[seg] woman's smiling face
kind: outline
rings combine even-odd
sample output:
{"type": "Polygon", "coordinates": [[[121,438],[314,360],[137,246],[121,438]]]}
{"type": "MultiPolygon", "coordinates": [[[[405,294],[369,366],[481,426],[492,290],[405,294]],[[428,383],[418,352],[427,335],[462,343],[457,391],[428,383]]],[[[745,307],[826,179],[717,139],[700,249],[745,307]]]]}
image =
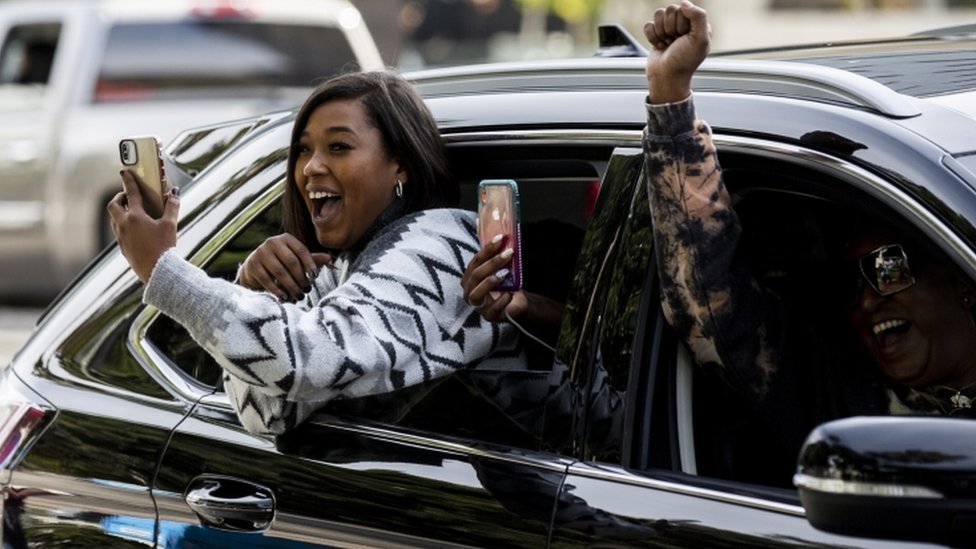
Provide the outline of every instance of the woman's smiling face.
{"type": "Polygon", "coordinates": [[[311,217],[318,242],[328,249],[346,249],[356,245],[381,212],[395,199],[395,189],[398,179],[406,184],[406,174],[401,171],[398,160],[391,156],[384,146],[381,132],[373,125],[360,100],[331,100],[315,108],[301,134],[298,144],[298,153],[293,176],[311,217]]]}
{"type": "MultiPolygon", "coordinates": [[[[972,299],[965,301],[964,286],[943,266],[916,256],[909,250],[907,254],[909,267],[916,280],[915,285],[883,297],[866,282],[849,314],[850,323],[862,345],[887,376],[894,381],[907,386],[924,387],[939,385],[962,387],[976,380],[976,368],[972,367],[976,354],[976,330],[970,308],[972,299]]],[[[854,259],[888,244],[900,243],[898,236],[886,231],[871,231],[860,234],[849,249],[848,257],[854,259]]]]}

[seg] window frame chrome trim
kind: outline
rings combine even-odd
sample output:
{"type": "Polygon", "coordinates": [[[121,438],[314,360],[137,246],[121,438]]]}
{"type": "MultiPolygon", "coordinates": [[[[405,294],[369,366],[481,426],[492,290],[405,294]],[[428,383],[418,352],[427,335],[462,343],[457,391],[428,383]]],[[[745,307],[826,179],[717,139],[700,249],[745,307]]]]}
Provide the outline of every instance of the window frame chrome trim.
{"type": "MultiPolygon", "coordinates": [[[[187,401],[196,402],[228,410],[233,409],[225,392],[215,392],[210,388],[196,382],[177,366],[148,339],[148,329],[162,313],[154,307],[147,305],[136,317],[131,324],[127,337],[128,347],[136,359],[159,380],[165,383],[169,388],[187,401]]],[[[272,206],[282,195],[282,178],[277,178],[259,196],[234,215],[230,221],[187,259],[195,266],[205,265],[215,257],[223,247],[243,230],[249,222],[272,206]]]]}

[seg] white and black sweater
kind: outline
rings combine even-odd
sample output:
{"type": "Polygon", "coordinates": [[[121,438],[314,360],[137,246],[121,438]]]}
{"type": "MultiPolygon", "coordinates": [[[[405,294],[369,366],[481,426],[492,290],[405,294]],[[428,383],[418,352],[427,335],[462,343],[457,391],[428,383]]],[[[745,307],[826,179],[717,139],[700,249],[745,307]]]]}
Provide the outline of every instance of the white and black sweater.
{"type": "Polygon", "coordinates": [[[322,267],[304,303],[283,303],[267,292],[252,291],[225,280],[211,277],[170,250],[160,258],[146,287],[143,300],[182,324],[225,370],[225,388],[245,428],[252,433],[280,433],[293,427],[331,400],[384,393],[435,379],[463,368],[521,369],[526,368],[517,333],[510,324],[488,322],[464,300],[460,280],[466,265],[478,248],[474,213],[462,210],[436,209],[407,215],[383,227],[351,262],[343,255],[336,257],[330,267],[322,267]]]}

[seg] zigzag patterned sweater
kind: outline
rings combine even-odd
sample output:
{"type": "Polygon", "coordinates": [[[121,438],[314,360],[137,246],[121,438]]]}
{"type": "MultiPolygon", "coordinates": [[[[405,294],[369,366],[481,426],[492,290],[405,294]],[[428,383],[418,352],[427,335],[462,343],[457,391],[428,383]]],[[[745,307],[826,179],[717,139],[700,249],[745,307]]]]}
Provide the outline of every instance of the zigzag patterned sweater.
{"type": "Polygon", "coordinates": [[[282,302],[267,292],[252,291],[225,280],[211,277],[170,250],[160,258],[144,291],[144,301],[181,323],[225,370],[224,387],[244,427],[252,433],[277,434],[290,429],[331,400],[384,393],[435,379],[463,368],[522,369],[526,367],[516,330],[509,323],[489,323],[463,299],[460,279],[466,265],[478,249],[473,212],[437,208],[407,215],[380,229],[359,255],[351,258],[344,254],[337,256],[330,267],[322,267],[305,301],[295,304],[282,302]]]}

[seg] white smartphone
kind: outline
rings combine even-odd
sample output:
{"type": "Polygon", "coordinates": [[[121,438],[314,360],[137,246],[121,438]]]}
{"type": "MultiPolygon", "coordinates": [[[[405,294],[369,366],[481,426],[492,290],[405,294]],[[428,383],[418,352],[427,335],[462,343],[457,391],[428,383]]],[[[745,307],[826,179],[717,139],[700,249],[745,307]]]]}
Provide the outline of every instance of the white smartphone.
{"type": "Polygon", "coordinates": [[[119,144],[119,153],[122,166],[129,169],[137,176],[136,180],[139,185],[144,209],[151,216],[158,219],[163,215],[163,197],[169,189],[164,167],[160,140],[154,136],[136,136],[122,139],[119,144]]]}

